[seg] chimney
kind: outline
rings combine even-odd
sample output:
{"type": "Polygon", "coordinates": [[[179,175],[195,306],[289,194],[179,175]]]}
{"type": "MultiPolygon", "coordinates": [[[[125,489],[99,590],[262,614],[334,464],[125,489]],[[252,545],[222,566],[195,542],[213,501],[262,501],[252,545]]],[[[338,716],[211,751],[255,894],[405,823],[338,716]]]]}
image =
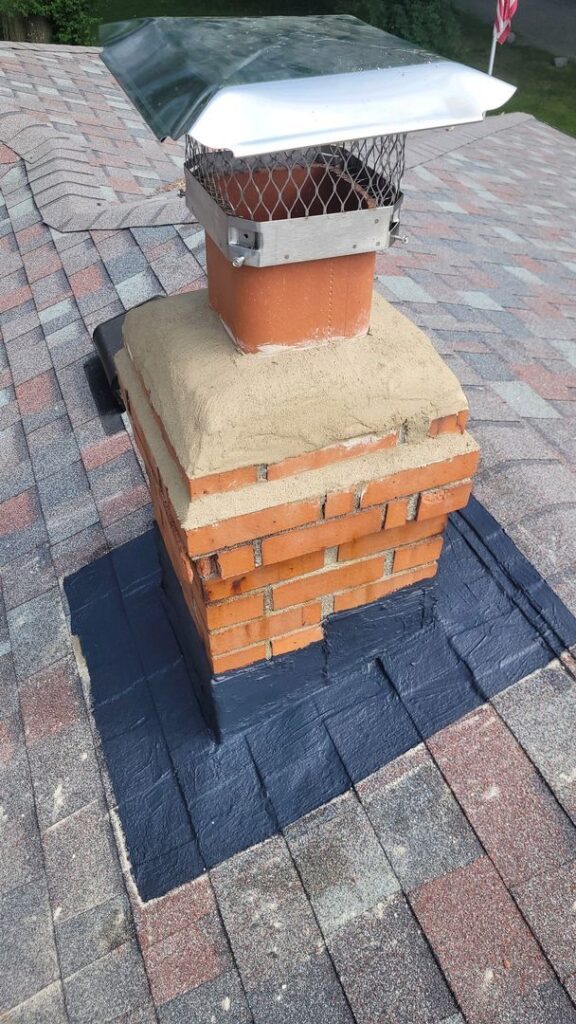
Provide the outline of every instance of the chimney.
{"type": "Polygon", "coordinates": [[[437,58],[349,17],[211,20],[155,19],[129,33],[112,33],[103,58],[160,136],[186,134],[186,201],[206,231],[208,288],[143,305],[127,314],[117,370],[137,444],[146,464],[157,527],[188,612],[187,628],[200,640],[207,670],[200,688],[219,730],[214,694],[224,678],[249,665],[272,663],[261,704],[270,704],[274,663],[323,640],[326,620],[434,577],[448,515],[467,504],[479,458],[478,446],[467,430],[468,408],[461,386],[424,334],[373,291],[375,253],[398,241],[406,131],[477,120],[509,97],[511,88],[479,72],[437,58]]]}

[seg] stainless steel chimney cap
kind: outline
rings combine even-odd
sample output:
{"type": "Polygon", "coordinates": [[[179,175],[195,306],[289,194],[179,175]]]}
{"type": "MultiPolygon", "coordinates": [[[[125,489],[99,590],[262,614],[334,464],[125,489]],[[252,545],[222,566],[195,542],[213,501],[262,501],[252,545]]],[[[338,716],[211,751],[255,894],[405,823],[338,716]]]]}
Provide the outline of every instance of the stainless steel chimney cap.
{"type": "Polygon", "coordinates": [[[103,27],[103,60],[159,138],[189,133],[206,148],[231,151],[234,156],[249,156],[351,139],[390,135],[481,120],[486,111],[502,106],[514,92],[514,87],[474,69],[443,59],[348,15],[245,18],[144,18],[103,27]]]}

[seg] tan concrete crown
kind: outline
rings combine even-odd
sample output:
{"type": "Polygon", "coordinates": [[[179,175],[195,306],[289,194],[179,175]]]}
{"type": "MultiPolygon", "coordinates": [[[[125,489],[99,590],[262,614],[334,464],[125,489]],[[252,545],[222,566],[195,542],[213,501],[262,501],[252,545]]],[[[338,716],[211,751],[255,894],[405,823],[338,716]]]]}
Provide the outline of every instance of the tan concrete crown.
{"type": "Polygon", "coordinates": [[[365,437],[383,437],[396,431],[407,443],[425,440],[432,420],[462,412],[468,405],[459,383],[423,333],[379,296],[375,294],[370,333],[361,337],[306,347],[276,350],[247,355],[238,352],[209,304],[205,290],[163,299],[131,311],[125,318],[124,335],[126,349],[141,377],[182,468],[189,478],[255,465],[273,463],[340,443],[354,443],[365,437]]]}
{"type": "Polygon", "coordinates": [[[207,495],[190,501],[176,463],[168,449],[133,365],[126,351],[121,351],[117,358],[120,380],[130,396],[131,405],[144,434],[155,464],[159,469],[178,522],[183,529],[190,530],[278,506],[282,508],[286,503],[307,500],[329,492],[336,492],[361,483],[366,485],[408,470],[416,470],[478,451],[478,446],[469,433],[447,434],[410,443],[403,443],[394,448],[353,458],[294,476],[272,481],[263,480],[235,491],[207,495]]]}

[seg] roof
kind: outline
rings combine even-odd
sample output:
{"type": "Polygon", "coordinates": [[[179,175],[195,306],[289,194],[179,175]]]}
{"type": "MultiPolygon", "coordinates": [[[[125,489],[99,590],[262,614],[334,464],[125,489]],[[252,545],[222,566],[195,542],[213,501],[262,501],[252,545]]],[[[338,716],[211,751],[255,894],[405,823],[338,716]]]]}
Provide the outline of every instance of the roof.
{"type": "MultiPolygon", "coordinates": [[[[93,373],[91,333],[97,324],[152,295],[203,286],[202,233],[190,222],[170,223],[176,194],[157,190],[180,176],[181,150],[157,144],[92,51],[2,43],[0,54],[0,248],[2,252],[0,378],[0,575],[3,612],[0,616],[1,711],[0,1006],[10,1020],[174,1022],[207,1021],[421,1022],[505,1021],[566,1024],[576,1019],[575,864],[572,846],[576,821],[576,666],[570,653],[421,744],[319,812],[156,901],[141,905],[130,877],[113,797],[88,708],[85,671],[69,632],[61,579],[105,552],[144,532],[151,522],[147,488],[125,424],[111,408],[93,373]],[[399,870],[402,847],[411,870],[399,870]],[[260,922],[247,928],[249,909],[260,922]]],[[[576,142],[525,115],[507,115],[465,128],[423,134],[409,143],[403,224],[410,241],[378,257],[378,290],[427,332],[461,381],[471,402],[472,430],[485,455],[475,492],[571,609],[576,612],[576,430],[576,203],[576,142]]]]}

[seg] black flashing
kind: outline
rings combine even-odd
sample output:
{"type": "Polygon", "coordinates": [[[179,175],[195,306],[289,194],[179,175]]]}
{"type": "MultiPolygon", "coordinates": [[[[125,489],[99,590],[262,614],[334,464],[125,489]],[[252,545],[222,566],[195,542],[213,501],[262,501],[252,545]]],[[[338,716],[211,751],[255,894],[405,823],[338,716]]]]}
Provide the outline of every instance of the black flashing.
{"type": "Polygon", "coordinates": [[[307,649],[210,679],[201,650],[183,613],[171,568],[163,555],[164,584],[153,530],[65,580],[74,631],[79,635],[90,673],[94,714],[113,787],[136,882],[143,900],[155,898],[268,836],[330,799],[576,643],[576,620],[489,514],[473,499],[465,511],[451,516],[438,574],[431,584],[409,588],[372,605],[332,617],[326,624],[326,640],[307,649]],[[216,718],[221,726],[220,743],[214,736],[216,718]]]}

